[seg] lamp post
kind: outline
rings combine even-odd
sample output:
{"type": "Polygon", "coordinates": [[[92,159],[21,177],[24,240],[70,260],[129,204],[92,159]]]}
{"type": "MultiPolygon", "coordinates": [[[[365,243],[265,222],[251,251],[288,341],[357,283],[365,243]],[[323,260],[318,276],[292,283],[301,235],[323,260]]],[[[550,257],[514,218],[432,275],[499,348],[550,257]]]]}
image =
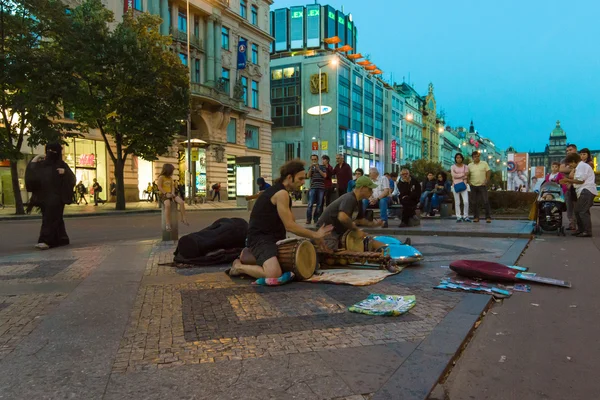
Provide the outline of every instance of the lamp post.
{"type": "Polygon", "coordinates": [[[323,112],[322,107],[322,78],[321,80],[322,72],[322,68],[328,65],[336,66],[338,62],[337,58],[333,58],[332,60],[325,63],[317,64],[319,73],[318,75],[319,89],[319,111],[318,115],[319,117],[318,140],[318,144],[319,148],[318,151],[319,159],[322,155],[321,129],[322,121],[322,116],[323,112]]]}
{"type": "MultiPolygon", "coordinates": [[[[186,157],[187,161],[188,189],[188,197],[187,195],[188,204],[192,204],[194,193],[194,180],[192,174],[191,140],[192,142],[191,131],[191,108],[189,109],[187,121],[187,152],[186,157]]],[[[190,4],[188,0],[186,2],[186,23],[187,45],[187,60],[190,96],[191,94],[191,83],[192,79],[191,66],[190,43],[190,4]]]]}

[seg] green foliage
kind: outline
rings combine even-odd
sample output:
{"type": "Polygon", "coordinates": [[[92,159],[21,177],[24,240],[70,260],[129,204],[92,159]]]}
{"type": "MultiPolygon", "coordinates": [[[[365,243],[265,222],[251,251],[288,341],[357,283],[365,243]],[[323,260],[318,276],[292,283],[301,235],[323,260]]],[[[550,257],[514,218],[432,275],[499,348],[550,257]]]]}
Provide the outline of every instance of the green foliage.
{"type": "Polygon", "coordinates": [[[0,159],[7,159],[11,161],[13,189],[15,196],[17,214],[25,213],[18,183],[16,161],[22,158],[21,148],[27,133],[28,144],[33,146],[59,140],[65,133],[66,126],[55,119],[60,116],[60,107],[63,89],[70,78],[65,60],[61,59],[57,39],[66,29],[68,22],[64,4],[60,1],[46,0],[0,0],[0,159]]]}
{"type": "Polygon", "coordinates": [[[157,160],[157,155],[164,154],[172,144],[175,135],[180,129],[189,112],[189,85],[187,68],[181,64],[178,56],[169,50],[170,38],[159,33],[160,17],[144,14],[135,17],[127,13],[113,31],[108,26],[113,22],[112,13],[105,8],[99,0],[87,0],[73,10],[71,34],[60,39],[64,56],[71,60],[76,85],[65,99],[66,108],[75,112],[77,120],[87,128],[98,129],[108,145],[110,136],[115,143],[116,151],[107,146],[109,154],[115,165],[115,175],[117,187],[117,209],[124,209],[123,169],[127,156],[134,155],[149,160],[157,160]]]}
{"type": "Polygon", "coordinates": [[[439,172],[444,170],[440,162],[434,162],[423,159],[418,159],[407,166],[411,173],[411,176],[415,178],[420,181],[425,180],[428,173],[430,172],[435,175],[439,172]]]}

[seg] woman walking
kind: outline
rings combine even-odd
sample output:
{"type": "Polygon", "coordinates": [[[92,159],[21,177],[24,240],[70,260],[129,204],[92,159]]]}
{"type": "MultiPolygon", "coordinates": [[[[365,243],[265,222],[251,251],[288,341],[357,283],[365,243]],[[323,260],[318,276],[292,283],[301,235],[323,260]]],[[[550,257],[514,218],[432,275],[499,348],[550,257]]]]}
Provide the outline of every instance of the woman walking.
{"type": "Polygon", "coordinates": [[[73,191],[76,181],[76,177],[68,166],[62,159],[62,147],[59,142],[46,145],[46,156],[37,155],[27,166],[25,178],[26,188],[32,195],[28,208],[39,207],[42,214],[42,224],[38,241],[35,247],[41,250],[59,246],[68,245],[70,241],[66,231],[63,215],[65,204],[71,204],[73,199],[73,191]]]}
{"type": "Polygon", "coordinates": [[[166,216],[166,223],[165,228],[167,231],[171,231],[170,209],[173,201],[180,205],[181,222],[186,225],[189,225],[185,217],[185,205],[183,200],[175,192],[176,189],[173,180],[174,165],[166,163],[168,164],[164,164],[160,175],[159,175],[157,183],[160,194],[160,201],[164,204],[166,216]]]}
{"type": "Polygon", "coordinates": [[[464,158],[462,154],[458,153],[454,156],[455,164],[451,166],[452,186],[452,191],[454,198],[457,223],[462,222],[472,222],[469,218],[468,184],[467,186],[469,171],[468,166],[464,164],[464,158]],[[460,202],[461,197],[463,202],[463,211],[461,215],[460,202]]]}

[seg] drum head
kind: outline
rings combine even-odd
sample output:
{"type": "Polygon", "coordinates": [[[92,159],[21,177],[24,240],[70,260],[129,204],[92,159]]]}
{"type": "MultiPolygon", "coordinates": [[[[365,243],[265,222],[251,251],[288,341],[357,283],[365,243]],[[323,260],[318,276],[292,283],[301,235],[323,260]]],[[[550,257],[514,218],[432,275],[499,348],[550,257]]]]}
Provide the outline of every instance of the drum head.
{"type": "Polygon", "coordinates": [[[346,250],[356,252],[364,252],[364,242],[362,238],[357,231],[349,231],[344,235],[345,239],[345,243],[344,243],[346,250]]]}
{"type": "Polygon", "coordinates": [[[298,245],[296,252],[295,272],[299,275],[299,279],[308,279],[313,275],[316,268],[317,258],[316,250],[314,246],[311,242],[307,240],[302,240],[298,245]]]}

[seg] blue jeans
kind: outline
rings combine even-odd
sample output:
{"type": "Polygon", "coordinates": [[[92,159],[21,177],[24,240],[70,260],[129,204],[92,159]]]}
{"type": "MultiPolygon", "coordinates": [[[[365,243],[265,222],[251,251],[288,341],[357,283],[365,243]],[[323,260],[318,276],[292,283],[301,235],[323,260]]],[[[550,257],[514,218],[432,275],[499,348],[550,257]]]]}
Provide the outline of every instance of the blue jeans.
{"type": "Polygon", "coordinates": [[[431,202],[431,208],[434,209],[438,209],[438,211],[441,204],[447,197],[446,195],[440,194],[435,193],[432,197],[431,202]]]}
{"type": "Polygon", "coordinates": [[[432,192],[430,191],[425,191],[421,194],[420,201],[421,209],[425,212],[429,213],[431,209],[431,204],[432,192]]]}
{"type": "MultiPolygon", "coordinates": [[[[388,197],[379,200],[378,205],[374,206],[371,206],[372,208],[377,207],[380,209],[380,214],[381,220],[387,222],[388,220],[388,197]]],[[[369,200],[365,199],[361,202],[363,202],[363,209],[365,210],[370,207],[369,200]]]]}
{"type": "Polygon", "coordinates": [[[325,189],[309,189],[309,196],[307,210],[307,222],[313,221],[317,222],[322,213],[323,209],[323,205],[324,199],[325,189]],[[315,211],[313,216],[313,205],[316,205],[315,211]]]}

